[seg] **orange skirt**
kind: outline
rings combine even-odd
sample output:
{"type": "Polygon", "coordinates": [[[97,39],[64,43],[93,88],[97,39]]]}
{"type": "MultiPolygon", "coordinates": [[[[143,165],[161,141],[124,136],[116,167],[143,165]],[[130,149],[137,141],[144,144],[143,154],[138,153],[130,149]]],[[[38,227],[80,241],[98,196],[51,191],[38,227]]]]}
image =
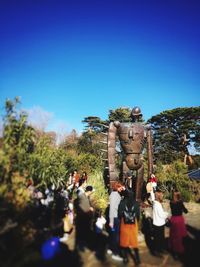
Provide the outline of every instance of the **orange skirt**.
{"type": "Polygon", "coordinates": [[[125,224],[123,218],[121,219],[120,228],[120,246],[123,247],[138,248],[138,225],[136,220],[135,224],[125,224]]]}

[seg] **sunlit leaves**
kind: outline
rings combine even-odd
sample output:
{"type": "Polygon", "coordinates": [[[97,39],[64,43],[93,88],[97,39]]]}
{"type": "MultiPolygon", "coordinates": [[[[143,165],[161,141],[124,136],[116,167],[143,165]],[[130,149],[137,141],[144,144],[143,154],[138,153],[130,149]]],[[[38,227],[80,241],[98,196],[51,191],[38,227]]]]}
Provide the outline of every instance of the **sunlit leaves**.
{"type": "Polygon", "coordinates": [[[177,159],[183,159],[186,152],[189,153],[189,148],[194,147],[197,153],[200,149],[200,140],[199,136],[200,130],[200,107],[192,107],[190,108],[178,108],[171,110],[164,111],[148,120],[152,127],[153,131],[155,155],[156,159],[160,160],[164,163],[168,163],[172,162],[177,159]],[[187,137],[187,143],[183,144],[182,139],[184,135],[187,137]]]}

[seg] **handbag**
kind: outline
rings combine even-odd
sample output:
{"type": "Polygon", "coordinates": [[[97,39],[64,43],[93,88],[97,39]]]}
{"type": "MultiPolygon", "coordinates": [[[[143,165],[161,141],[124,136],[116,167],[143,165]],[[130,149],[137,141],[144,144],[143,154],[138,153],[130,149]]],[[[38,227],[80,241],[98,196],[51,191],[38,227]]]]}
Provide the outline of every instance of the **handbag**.
{"type": "Polygon", "coordinates": [[[166,219],[165,225],[166,227],[170,227],[171,226],[171,222],[170,219],[166,219]]]}

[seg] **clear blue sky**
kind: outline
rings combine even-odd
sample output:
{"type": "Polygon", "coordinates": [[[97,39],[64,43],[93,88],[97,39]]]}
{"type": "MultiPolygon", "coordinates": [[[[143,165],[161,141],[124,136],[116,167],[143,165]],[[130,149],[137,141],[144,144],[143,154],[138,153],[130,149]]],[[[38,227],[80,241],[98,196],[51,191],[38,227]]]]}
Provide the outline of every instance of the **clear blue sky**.
{"type": "Polygon", "coordinates": [[[145,120],[162,111],[178,107],[200,106],[199,88],[200,82],[200,1],[168,0],[129,0],[114,1],[108,0],[77,1],[41,0],[12,1],[6,0],[0,0],[0,103],[1,113],[6,98],[21,97],[22,107],[28,110],[34,120],[38,121],[42,119],[48,123],[47,129],[69,131],[74,127],[79,133],[84,127],[81,121],[87,116],[98,116],[105,120],[110,109],[121,107],[129,107],[140,106],[145,120]]]}

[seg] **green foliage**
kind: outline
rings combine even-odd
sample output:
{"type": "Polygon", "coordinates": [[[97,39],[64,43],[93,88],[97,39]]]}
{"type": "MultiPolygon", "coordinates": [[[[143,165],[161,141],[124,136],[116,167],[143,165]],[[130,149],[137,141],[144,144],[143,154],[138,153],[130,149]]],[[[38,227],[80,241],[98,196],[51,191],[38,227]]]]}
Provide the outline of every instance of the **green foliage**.
{"type": "Polygon", "coordinates": [[[176,189],[180,191],[183,195],[183,196],[187,201],[191,199],[190,188],[191,181],[189,179],[187,175],[187,167],[182,161],[178,160],[176,162],[175,160],[172,164],[166,165],[162,165],[161,161],[156,166],[156,175],[158,179],[159,183],[158,184],[160,189],[164,191],[165,195],[165,197],[170,198],[172,190],[176,189]]]}
{"type": "MultiPolygon", "coordinates": [[[[22,176],[17,172],[16,173],[12,173],[11,181],[11,185],[12,185],[9,191],[6,189],[1,196],[5,198],[5,201],[12,204],[15,208],[15,210],[21,213],[27,206],[30,200],[30,193],[27,187],[26,177],[22,176]]],[[[5,185],[5,184],[6,183],[2,184],[5,185]]]]}
{"type": "Polygon", "coordinates": [[[66,136],[65,140],[60,144],[60,148],[61,147],[66,150],[72,150],[76,151],[77,149],[78,142],[79,138],[77,132],[74,130],[72,130],[70,134],[66,136]]]}
{"type": "Polygon", "coordinates": [[[188,147],[192,145],[195,147],[196,151],[200,151],[200,107],[192,107],[190,108],[178,108],[170,110],[164,111],[148,120],[148,123],[150,123],[153,130],[153,135],[155,154],[155,158],[165,164],[168,164],[178,159],[183,159],[185,154],[188,154],[188,147]],[[183,143],[183,138],[184,134],[187,138],[187,143],[183,143]]]}
{"type": "Polygon", "coordinates": [[[68,173],[73,171],[74,169],[83,170],[89,173],[101,168],[102,164],[101,157],[101,152],[100,147],[101,149],[102,145],[100,142],[100,134],[94,131],[90,130],[88,130],[83,133],[80,137],[72,138],[72,135],[67,136],[63,144],[59,146],[64,149],[66,154],[65,166],[68,171],[68,173]]]}
{"type": "Polygon", "coordinates": [[[90,153],[96,156],[96,157],[100,157],[101,153],[100,149],[102,148],[102,144],[100,142],[102,138],[99,133],[97,133],[94,131],[85,131],[87,132],[83,132],[83,133],[80,137],[78,141],[78,144],[77,149],[78,153],[90,153]]]}
{"type": "Polygon", "coordinates": [[[36,145],[35,151],[34,152],[31,156],[30,161],[29,172],[36,186],[44,186],[45,188],[53,184],[58,188],[60,186],[65,182],[67,172],[65,163],[66,159],[66,155],[64,150],[61,148],[57,148],[53,146],[51,146],[51,140],[48,136],[42,135],[44,136],[40,137],[36,145]]]}
{"type": "Polygon", "coordinates": [[[109,113],[108,117],[110,122],[113,121],[127,122],[131,122],[132,121],[131,116],[131,109],[127,107],[122,107],[118,108],[114,110],[109,110],[109,113]]]}
{"type": "Polygon", "coordinates": [[[189,189],[188,191],[188,188],[181,188],[181,190],[180,190],[182,198],[184,202],[188,202],[192,200],[193,200],[192,197],[192,193],[189,189]]]}
{"type": "Polygon", "coordinates": [[[86,124],[85,129],[86,127],[86,132],[89,131],[91,132],[92,131],[97,133],[103,131],[104,131],[104,125],[108,125],[108,121],[103,120],[98,117],[94,116],[89,116],[83,119],[85,120],[81,121],[86,124]]]}
{"type": "Polygon", "coordinates": [[[86,153],[83,153],[79,154],[76,161],[77,163],[77,169],[81,170],[85,170],[87,173],[91,173],[100,168],[101,168],[101,162],[100,158],[99,158],[92,154],[86,153]]]}
{"type": "Polygon", "coordinates": [[[200,168],[200,154],[195,154],[197,155],[192,155],[192,157],[193,163],[188,166],[189,171],[190,170],[194,170],[200,168]]]}
{"type": "Polygon", "coordinates": [[[96,171],[90,176],[89,177],[88,184],[92,185],[94,187],[95,191],[92,195],[91,198],[92,202],[95,207],[101,209],[104,213],[108,205],[109,195],[104,183],[102,172],[98,171],[96,171]]]}
{"type": "Polygon", "coordinates": [[[27,124],[27,114],[23,112],[19,112],[17,109],[17,105],[19,104],[19,99],[15,97],[14,101],[7,100],[5,105],[6,113],[4,117],[3,134],[2,157],[0,164],[0,169],[2,170],[4,178],[9,178],[13,172],[19,171],[21,174],[26,171],[27,167],[29,163],[29,155],[33,152],[34,146],[34,142],[35,134],[34,129],[27,124]]]}
{"type": "Polygon", "coordinates": [[[195,180],[191,180],[190,184],[190,188],[189,192],[192,194],[191,200],[192,200],[199,203],[200,201],[200,182],[195,180]]]}

